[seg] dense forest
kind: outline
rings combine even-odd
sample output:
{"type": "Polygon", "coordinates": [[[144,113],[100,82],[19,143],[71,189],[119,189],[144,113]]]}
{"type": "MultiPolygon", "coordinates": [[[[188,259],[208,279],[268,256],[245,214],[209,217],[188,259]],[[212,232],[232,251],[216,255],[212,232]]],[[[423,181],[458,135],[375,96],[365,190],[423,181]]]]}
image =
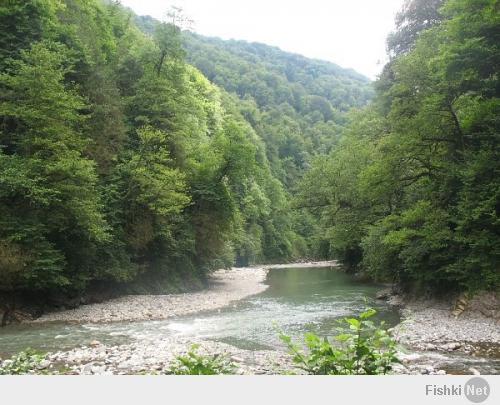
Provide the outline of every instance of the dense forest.
{"type": "Polygon", "coordinates": [[[391,58],[376,84],[376,98],[368,107],[352,115],[351,122],[338,147],[328,155],[317,157],[300,184],[299,206],[306,207],[317,216],[330,243],[333,255],[352,268],[361,269],[375,278],[395,281],[406,287],[426,291],[496,289],[500,286],[500,77],[500,3],[496,0],[414,0],[406,4],[396,21],[398,30],[389,37],[388,45],[391,58]]]}
{"type": "MultiPolygon", "coordinates": [[[[184,30],[182,37],[187,61],[198,69],[213,83],[236,97],[233,103],[264,143],[273,174],[284,184],[286,189],[292,188],[308,166],[311,156],[328,153],[337,142],[347,121],[346,112],[352,108],[365,106],[373,96],[373,87],[367,78],[353,71],[341,68],[333,63],[308,59],[302,56],[288,53],[264,44],[204,37],[184,30]]],[[[137,16],[136,20],[139,27],[146,33],[154,34],[158,21],[148,16],[137,16]]]]}
{"type": "Polygon", "coordinates": [[[0,9],[0,280],[1,293],[80,293],[99,283],[119,285],[129,291],[163,292],[201,285],[210,270],[233,265],[296,260],[302,258],[338,258],[350,269],[365,272],[376,279],[396,281],[407,287],[467,289],[498,288],[500,279],[500,190],[499,121],[500,13],[498,0],[409,0],[397,18],[397,29],[388,39],[390,58],[375,86],[359,74],[327,62],[311,60],[264,45],[207,38],[182,30],[173,13],[167,23],[135,15],[115,1],[81,0],[38,0],[26,2],[2,2],[0,9]]]}
{"type": "Polygon", "coordinates": [[[197,35],[186,33],[185,42],[188,60],[204,73],[209,80],[231,93],[237,94],[241,100],[243,115],[266,144],[267,154],[275,174],[289,189],[306,168],[311,156],[320,153],[328,153],[336,143],[343,127],[347,121],[345,113],[352,108],[366,105],[373,95],[372,85],[366,78],[354,72],[340,68],[332,63],[310,60],[301,56],[290,54],[265,45],[240,41],[227,41],[205,38],[197,35]]]}
{"type": "MultiPolygon", "coordinates": [[[[337,141],[346,109],[364,103],[371,93],[367,79],[331,64],[310,61],[272,49],[274,57],[292,61],[287,68],[293,80],[284,79],[283,71],[273,71],[263,63],[258,75],[238,84],[239,93],[212,78],[213,85],[200,71],[186,61],[185,39],[203,40],[180,29],[175,20],[167,23],[141,19],[117,2],[40,0],[29,2],[11,2],[0,7],[0,71],[0,286],[3,292],[62,292],[76,295],[97,282],[126,284],[129,290],[163,291],[199,285],[210,270],[235,264],[291,260],[308,256],[307,234],[290,205],[290,183],[297,180],[310,154],[327,139],[337,141]],[[321,83],[334,80],[342,96],[329,96],[321,83]]],[[[248,60],[227,57],[228,66],[219,66],[228,75],[240,65],[245,69],[253,69],[248,60]]],[[[213,50],[207,45],[196,54],[202,59],[210,58],[213,50]]]]}

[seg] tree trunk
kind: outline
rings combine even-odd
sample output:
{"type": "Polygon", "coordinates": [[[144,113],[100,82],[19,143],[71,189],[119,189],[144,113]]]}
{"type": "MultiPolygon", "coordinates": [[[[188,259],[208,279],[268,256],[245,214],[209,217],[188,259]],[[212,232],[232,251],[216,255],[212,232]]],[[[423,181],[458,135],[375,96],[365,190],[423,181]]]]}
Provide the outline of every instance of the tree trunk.
{"type": "Polygon", "coordinates": [[[4,305],[4,311],[0,325],[0,327],[3,327],[7,325],[12,318],[13,313],[14,315],[15,307],[15,294],[13,293],[10,298],[10,303],[8,299],[7,301],[4,305]]]}
{"type": "Polygon", "coordinates": [[[9,305],[7,303],[4,307],[4,311],[1,322],[0,327],[2,327],[6,326],[10,317],[11,309],[9,305]]]}

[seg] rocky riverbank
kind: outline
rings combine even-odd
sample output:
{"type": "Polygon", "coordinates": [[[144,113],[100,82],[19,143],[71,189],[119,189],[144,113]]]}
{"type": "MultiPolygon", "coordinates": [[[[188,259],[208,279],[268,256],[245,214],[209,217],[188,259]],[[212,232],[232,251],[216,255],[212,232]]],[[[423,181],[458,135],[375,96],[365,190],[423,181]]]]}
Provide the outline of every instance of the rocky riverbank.
{"type": "MultiPolygon", "coordinates": [[[[103,345],[96,341],[87,346],[80,347],[69,351],[63,351],[48,354],[42,365],[48,371],[57,373],[57,369],[64,374],[95,375],[166,374],[171,366],[177,355],[185,354],[194,342],[180,338],[175,339],[163,339],[152,342],[136,342],[132,344],[113,346],[103,345]]],[[[227,344],[206,340],[198,340],[199,347],[198,354],[209,355],[217,354],[227,357],[234,366],[234,373],[240,375],[281,374],[294,369],[290,356],[284,352],[269,350],[252,351],[239,349],[227,344]]]]}
{"type": "Polygon", "coordinates": [[[493,293],[479,295],[472,300],[463,311],[457,313],[454,309],[454,300],[406,300],[399,296],[389,296],[387,301],[401,305],[402,322],[393,329],[393,334],[397,341],[411,353],[402,354],[403,363],[422,364],[429,364],[429,370],[441,369],[451,373],[470,374],[478,374],[480,369],[487,372],[496,374],[500,372],[500,320],[497,316],[498,312],[498,297],[493,293]],[[462,367],[457,367],[456,363],[461,363],[462,367]]]}
{"type": "MultiPolygon", "coordinates": [[[[400,345],[398,356],[401,361],[393,370],[398,374],[476,374],[481,373],[500,374],[500,333],[496,296],[472,300],[468,308],[457,316],[453,314],[453,303],[444,301],[410,300],[386,292],[378,297],[401,307],[403,321],[392,330],[400,345]]],[[[284,346],[275,350],[245,350],[223,343],[201,338],[194,341],[185,337],[149,337],[145,335],[138,340],[124,344],[106,344],[96,341],[90,341],[85,345],[73,349],[49,353],[36,372],[62,372],[72,374],[131,374],[166,373],[176,355],[185,353],[192,343],[199,343],[201,353],[219,353],[228,356],[235,365],[237,374],[278,374],[301,371],[295,368],[284,346]]],[[[44,316],[35,322],[48,322],[59,321],[85,323],[163,319],[176,316],[220,308],[245,297],[264,291],[267,287],[264,283],[268,269],[275,268],[334,266],[334,262],[319,262],[222,270],[214,273],[207,290],[194,293],[157,296],[128,296],[98,304],[87,305],[74,310],[51,313],[44,316]]]]}
{"type": "Polygon", "coordinates": [[[159,320],[177,316],[190,314],[204,310],[214,310],[228,305],[233,301],[240,300],[248,296],[260,293],[268,287],[264,283],[268,269],[261,267],[252,267],[250,268],[238,268],[218,270],[211,275],[208,288],[202,291],[179,294],[157,295],[128,295],[100,303],[80,306],[76,309],[47,313],[32,322],[61,322],[98,323],[124,321],[159,320]]]}
{"type": "MultiPolygon", "coordinates": [[[[288,268],[329,267],[337,264],[325,261],[243,268],[235,268],[228,270],[220,270],[212,274],[208,288],[204,291],[182,294],[125,296],[97,304],[84,305],[76,309],[49,313],[32,322],[36,323],[53,322],[102,323],[106,322],[156,320],[221,308],[248,296],[260,293],[268,287],[264,282],[269,268],[288,268]]],[[[151,340],[145,339],[131,343],[119,345],[106,345],[94,340],[87,345],[64,351],[49,353],[35,372],[41,372],[90,375],[95,374],[162,374],[166,372],[177,355],[185,353],[194,342],[185,338],[172,337],[151,340]]],[[[201,339],[195,342],[201,344],[200,353],[209,354],[217,353],[227,356],[235,366],[235,374],[280,374],[294,369],[291,358],[285,351],[265,350],[243,350],[227,344],[201,339]]]]}
{"type": "Polygon", "coordinates": [[[268,270],[272,268],[288,268],[327,267],[337,265],[334,261],[314,262],[261,266],[242,268],[222,269],[215,272],[210,276],[208,288],[202,291],[179,294],[157,295],[129,295],[99,303],[83,305],[75,309],[48,313],[33,321],[37,323],[44,322],[103,323],[125,321],[158,320],[205,311],[217,309],[224,307],[235,301],[263,292],[268,287],[264,283],[268,270]]]}
{"type": "MultiPolygon", "coordinates": [[[[45,358],[31,373],[90,375],[126,375],[149,374],[167,374],[177,355],[185,354],[194,341],[184,338],[163,338],[152,340],[143,340],[128,344],[116,345],[106,345],[96,341],[89,342],[89,344],[65,351],[58,351],[47,354],[45,358]]],[[[197,339],[196,343],[200,344],[198,354],[211,355],[222,355],[230,359],[234,366],[234,373],[240,375],[257,375],[302,374],[303,372],[294,365],[291,355],[287,353],[284,346],[276,350],[244,350],[225,343],[202,339],[197,339]]],[[[424,374],[437,375],[447,374],[445,367],[450,358],[440,355],[430,355],[419,353],[409,353],[402,352],[398,353],[401,363],[394,366],[393,374],[409,374],[420,375],[424,374]]]]}
{"type": "MultiPolygon", "coordinates": [[[[127,345],[107,346],[94,342],[88,346],[79,347],[69,351],[63,351],[48,354],[43,365],[51,373],[60,370],[65,374],[94,375],[167,374],[170,367],[176,356],[185,353],[193,342],[183,339],[170,340],[164,339],[149,343],[139,342],[127,345]]],[[[243,350],[227,344],[206,340],[197,340],[200,345],[199,353],[209,355],[216,354],[226,356],[235,366],[235,374],[242,375],[260,375],[303,374],[303,371],[296,367],[291,356],[283,346],[280,350],[243,350]]],[[[411,354],[399,353],[398,355],[402,362],[394,367],[393,373],[397,374],[432,375],[443,375],[448,373],[433,362],[430,357],[411,354]]]]}
{"type": "Polygon", "coordinates": [[[412,304],[402,309],[404,320],[395,330],[395,334],[400,342],[420,350],[432,350],[449,352],[459,350],[469,354],[472,345],[500,344],[500,324],[498,320],[486,317],[478,313],[467,312],[457,317],[453,316],[450,310],[442,307],[426,307],[421,304],[412,304]]]}

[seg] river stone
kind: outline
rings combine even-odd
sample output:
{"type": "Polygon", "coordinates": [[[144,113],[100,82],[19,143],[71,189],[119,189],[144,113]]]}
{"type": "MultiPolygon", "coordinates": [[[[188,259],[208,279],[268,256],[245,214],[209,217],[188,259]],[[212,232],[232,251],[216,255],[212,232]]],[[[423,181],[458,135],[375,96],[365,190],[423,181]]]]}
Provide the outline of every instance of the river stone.
{"type": "Polygon", "coordinates": [[[406,374],[408,373],[408,369],[402,364],[395,364],[392,368],[392,372],[396,374],[406,374]]]}
{"type": "Polygon", "coordinates": [[[476,369],[472,367],[467,371],[470,371],[472,375],[481,375],[481,373],[476,369]]]}
{"type": "Polygon", "coordinates": [[[94,366],[92,363],[91,363],[84,365],[82,368],[82,374],[88,375],[92,374],[92,370],[94,366]]]}
{"type": "Polygon", "coordinates": [[[92,366],[91,369],[91,373],[95,375],[103,374],[106,370],[107,369],[103,366],[92,366]]]}
{"type": "Polygon", "coordinates": [[[390,288],[386,288],[377,292],[376,297],[376,299],[381,300],[386,300],[392,295],[392,291],[390,288]]]}
{"type": "Polygon", "coordinates": [[[44,360],[40,362],[36,367],[38,370],[42,370],[48,368],[51,364],[52,363],[48,360],[44,360]]]}
{"type": "Polygon", "coordinates": [[[119,370],[126,370],[130,368],[130,365],[127,363],[124,362],[119,364],[115,367],[119,370]]]}
{"type": "MultiPolygon", "coordinates": [[[[404,342],[408,342],[412,349],[451,351],[467,348],[466,341],[500,342],[498,324],[494,327],[491,319],[485,319],[478,313],[473,317],[466,314],[458,319],[450,316],[449,307],[443,308],[426,303],[420,306],[411,304],[411,311],[407,309],[403,310],[404,317],[414,319],[402,325],[402,330],[395,328],[396,337],[404,342]]],[[[154,370],[160,359],[168,367],[173,356],[177,353],[184,352],[192,342],[179,338],[160,339],[153,341],[146,341],[109,347],[97,341],[92,341],[89,345],[67,352],[58,352],[56,362],[68,362],[76,373],[81,373],[87,363],[94,362],[94,367],[89,369],[91,373],[99,372],[127,374],[139,369],[154,370]],[[104,362],[108,366],[100,368],[96,361],[104,362]]],[[[164,313],[174,316],[198,310],[196,303],[204,303],[220,311],[217,307],[230,300],[234,300],[233,284],[228,281],[236,274],[233,270],[223,272],[228,275],[221,279],[227,286],[217,292],[208,290],[198,293],[170,296],[143,296],[125,297],[98,305],[87,306],[80,309],[81,321],[95,320],[94,315],[98,321],[113,321],[112,317],[117,317],[121,320],[129,319],[136,312],[147,317],[151,312],[155,317],[162,317],[164,313]],[[169,311],[173,308],[177,313],[169,311]]],[[[276,373],[282,370],[291,370],[293,366],[288,355],[276,353],[268,357],[265,351],[251,352],[207,341],[199,342],[210,353],[226,352],[237,363],[238,373],[249,374],[257,372],[267,374],[276,373]],[[242,360],[253,363],[254,368],[246,364],[242,360]]],[[[398,356],[408,367],[401,366],[401,372],[416,374],[439,374],[443,371],[435,353],[402,355],[398,356]],[[426,368],[426,364],[434,364],[436,368],[426,368]],[[415,367],[414,363],[421,363],[415,367]]],[[[249,273],[252,279],[252,292],[247,285],[249,280],[242,280],[238,288],[244,290],[245,294],[254,293],[255,277],[249,273]]],[[[66,321],[72,319],[74,312],[64,313],[66,321]]],[[[238,279],[248,274],[238,272],[238,279]]],[[[442,352],[439,356],[451,356],[442,352]]],[[[483,357],[482,352],[477,355],[483,357]]]]}
{"type": "Polygon", "coordinates": [[[458,350],[461,346],[461,344],[457,342],[453,342],[446,344],[442,346],[443,349],[449,351],[453,351],[458,350]]]}

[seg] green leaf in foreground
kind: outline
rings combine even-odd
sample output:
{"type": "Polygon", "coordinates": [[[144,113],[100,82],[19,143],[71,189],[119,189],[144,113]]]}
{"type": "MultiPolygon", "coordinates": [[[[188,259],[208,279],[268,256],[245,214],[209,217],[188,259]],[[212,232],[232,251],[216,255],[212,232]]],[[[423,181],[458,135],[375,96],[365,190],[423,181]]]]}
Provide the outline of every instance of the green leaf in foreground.
{"type": "Polygon", "coordinates": [[[31,349],[27,349],[0,363],[0,375],[13,375],[36,374],[44,374],[46,373],[41,366],[47,354],[31,349]]]}
{"type": "Polygon", "coordinates": [[[199,353],[200,345],[198,344],[193,344],[185,355],[178,355],[173,363],[167,372],[167,374],[174,375],[211,375],[234,374],[234,365],[225,355],[219,354],[213,354],[207,355],[199,353]]]}
{"type": "Polygon", "coordinates": [[[368,319],[377,313],[374,309],[368,308],[356,318],[347,318],[342,321],[341,333],[333,337],[332,342],[326,337],[322,339],[311,332],[305,334],[304,341],[307,351],[303,351],[299,346],[292,341],[291,337],[281,332],[280,338],[288,348],[290,353],[293,357],[293,361],[297,366],[308,374],[315,375],[353,375],[364,374],[369,375],[386,374],[391,371],[393,364],[398,362],[396,355],[395,342],[385,329],[383,321],[378,325],[368,319]]]}

